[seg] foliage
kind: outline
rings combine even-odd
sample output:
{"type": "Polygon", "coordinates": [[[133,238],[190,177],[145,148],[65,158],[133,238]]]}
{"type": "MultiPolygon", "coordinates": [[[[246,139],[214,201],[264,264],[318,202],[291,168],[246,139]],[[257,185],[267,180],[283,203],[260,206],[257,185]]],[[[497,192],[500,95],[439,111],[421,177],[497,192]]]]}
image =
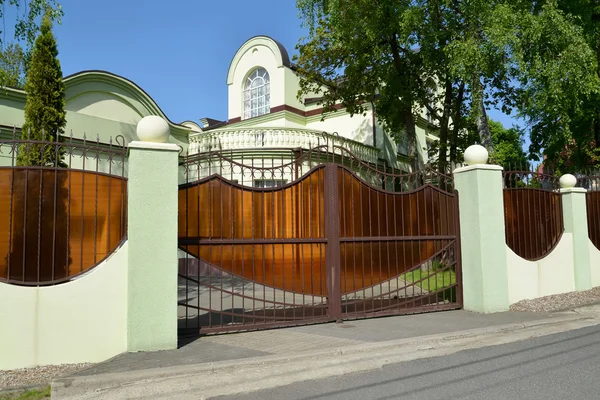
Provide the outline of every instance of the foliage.
{"type": "Polygon", "coordinates": [[[21,46],[18,44],[11,43],[1,50],[0,51],[0,86],[6,86],[18,88],[23,88],[24,84],[24,59],[25,55],[21,46]]]}
{"type": "Polygon", "coordinates": [[[519,0],[475,0],[467,2],[456,0],[297,0],[301,15],[309,29],[309,35],[298,44],[299,55],[296,59],[302,79],[299,96],[320,97],[326,112],[334,110],[334,104],[341,103],[352,114],[365,112],[365,104],[373,103],[386,131],[396,137],[405,130],[412,144],[414,140],[414,115],[423,106],[433,115],[434,126],[439,130],[438,159],[442,170],[447,159],[458,162],[460,141],[471,139],[471,132],[460,132],[474,126],[480,143],[493,150],[493,140],[486,113],[486,107],[498,106],[508,113],[514,109],[529,123],[532,139],[532,151],[537,152],[560,142],[542,132],[549,127],[561,137],[569,137],[573,109],[582,110],[582,98],[595,92],[599,85],[599,78],[592,73],[596,61],[582,28],[578,26],[576,18],[562,11],[554,1],[526,2],[519,0]]]}
{"type": "MultiPolygon", "coordinates": [[[[56,41],[52,32],[52,24],[48,15],[43,18],[40,34],[35,42],[32,56],[31,67],[28,73],[25,88],[27,95],[25,107],[25,122],[22,128],[23,137],[32,140],[51,142],[59,141],[59,135],[64,132],[64,128],[66,124],[65,101],[65,90],[60,63],[57,58],[58,52],[56,41]]],[[[38,144],[29,144],[20,149],[17,161],[18,165],[33,165],[44,166],[52,165],[65,166],[62,160],[64,152],[55,150],[56,146],[45,146],[38,144]]]]}
{"type": "Polygon", "coordinates": [[[61,6],[57,0],[0,0],[0,33],[0,73],[0,87],[5,86],[23,87],[24,75],[29,67],[31,59],[31,49],[40,30],[40,17],[48,15],[51,20],[60,23],[64,14],[61,6]],[[7,15],[5,15],[7,8],[12,10],[16,16],[14,23],[14,41],[5,41],[5,32],[1,31],[6,24],[7,15]],[[15,86],[15,72],[19,73],[15,86]]]}
{"type": "Polygon", "coordinates": [[[541,117],[538,124],[532,128],[532,151],[540,153],[544,158],[544,166],[558,173],[576,172],[586,169],[600,168],[600,93],[598,89],[598,78],[600,74],[600,69],[598,63],[600,59],[600,5],[597,1],[587,0],[558,0],[558,7],[575,21],[582,32],[588,48],[586,54],[592,52],[593,60],[583,64],[596,79],[590,83],[591,89],[572,94],[578,100],[566,104],[568,113],[561,126],[550,123],[543,113],[538,113],[541,117]]]}
{"type": "Polygon", "coordinates": [[[527,169],[529,164],[526,153],[523,149],[523,131],[515,127],[507,129],[499,122],[490,120],[489,125],[492,138],[494,145],[494,152],[491,158],[491,163],[503,166],[505,170],[509,170],[523,168],[527,169]]]}
{"type": "MultiPolygon", "coordinates": [[[[494,150],[490,157],[490,162],[504,167],[505,169],[522,168],[526,169],[529,164],[527,155],[523,149],[523,138],[524,132],[520,129],[514,127],[509,129],[504,128],[500,122],[489,119],[488,123],[494,150]]],[[[459,155],[455,161],[459,163],[463,161],[462,156],[467,147],[478,142],[480,139],[475,122],[472,122],[459,133],[457,145],[459,155]]],[[[428,153],[432,165],[437,166],[439,151],[439,145],[437,141],[432,143],[428,153]]]]}

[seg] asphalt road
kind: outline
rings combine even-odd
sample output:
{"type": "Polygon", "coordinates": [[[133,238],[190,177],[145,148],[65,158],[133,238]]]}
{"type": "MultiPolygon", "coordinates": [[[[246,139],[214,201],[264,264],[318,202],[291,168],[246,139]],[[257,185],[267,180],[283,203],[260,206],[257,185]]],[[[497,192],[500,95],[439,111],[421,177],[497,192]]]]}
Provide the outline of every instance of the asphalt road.
{"type": "Polygon", "coordinates": [[[450,356],[425,359],[387,366],[379,370],[319,380],[308,381],[263,391],[228,397],[219,397],[219,399],[254,400],[301,400],[316,399],[339,400],[358,399],[362,400],[375,399],[436,399],[534,400],[600,399],[600,325],[592,327],[509,344],[464,351],[450,356]]]}

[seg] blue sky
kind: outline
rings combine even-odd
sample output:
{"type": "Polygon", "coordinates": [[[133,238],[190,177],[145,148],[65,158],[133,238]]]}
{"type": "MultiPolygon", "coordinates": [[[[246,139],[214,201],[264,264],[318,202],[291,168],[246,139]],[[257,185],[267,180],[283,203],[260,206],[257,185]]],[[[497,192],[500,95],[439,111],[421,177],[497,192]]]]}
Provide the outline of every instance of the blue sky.
{"type": "MultiPolygon", "coordinates": [[[[301,24],[294,0],[223,0],[219,1],[197,0],[176,0],[171,3],[153,0],[59,0],[65,12],[62,24],[55,27],[63,73],[67,75],[84,70],[93,69],[106,70],[123,76],[137,83],[153,98],[172,121],[179,122],[207,117],[223,120],[227,118],[227,96],[226,75],[230,62],[238,48],[249,38],[256,35],[268,35],[281,42],[292,56],[297,40],[306,33],[301,24]]],[[[513,119],[491,110],[490,117],[499,120],[507,127],[513,126],[513,119]]]]}

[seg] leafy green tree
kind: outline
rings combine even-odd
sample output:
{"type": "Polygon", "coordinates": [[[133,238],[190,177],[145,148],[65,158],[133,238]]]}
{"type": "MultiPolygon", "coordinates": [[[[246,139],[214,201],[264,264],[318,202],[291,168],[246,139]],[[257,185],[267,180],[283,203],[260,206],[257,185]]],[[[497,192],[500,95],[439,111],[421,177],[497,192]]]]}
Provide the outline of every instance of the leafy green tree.
{"type": "MultiPolygon", "coordinates": [[[[58,53],[57,44],[52,31],[52,24],[48,14],[42,19],[41,32],[34,44],[30,69],[28,73],[25,88],[27,95],[25,107],[25,122],[22,128],[22,135],[31,140],[50,142],[55,142],[59,139],[58,135],[64,132],[64,128],[66,124],[65,101],[65,90],[60,63],[57,57],[58,53]]],[[[18,165],[41,166],[47,166],[51,165],[64,166],[62,151],[56,151],[55,146],[45,146],[41,144],[28,144],[20,149],[17,160],[18,165]]]]}
{"type": "Polygon", "coordinates": [[[296,60],[302,77],[300,95],[321,95],[326,113],[339,101],[351,114],[364,112],[363,105],[372,100],[385,129],[393,136],[406,131],[410,142],[414,142],[414,116],[416,107],[427,107],[439,132],[439,163],[441,169],[448,159],[457,160],[461,132],[471,121],[475,121],[480,143],[493,150],[493,141],[485,109],[493,105],[510,112],[513,107],[532,125],[538,124],[540,117],[564,129],[568,124],[570,104],[578,103],[580,94],[591,92],[598,82],[588,71],[594,60],[580,28],[551,1],[542,4],[512,0],[475,0],[467,2],[456,0],[297,0],[298,7],[309,29],[309,34],[298,46],[300,55],[296,60]]]}
{"type": "Polygon", "coordinates": [[[18,44],[11,43],[1,50],[0,51],[0,86],[6,86],[20,88],[24,88],[24,53],[22,47],[18,44]]]}
{"type": "MultiPolygon", "coordinates": [[[[524,134],[523,130],[514,127],[507,129],[499,122],[491,119],[487,121],[489,128],[494,152],[490,157],[490,162],[499,165],[503,166],[505,170],[514,170],[527,169],[529,164],[528,157],[523,148],[524,141],[523,138],[524,134]]],[[[459,155],[462,155],[468,146],[477,143],[480,139],[477,126],[477,122],[470,120],[470,124],[459,133],[457,142],[459,155]]],[[[433,165],[438,165],[438,156],[439,144],[434,142],[428,154],[433,165]]],[[[456,162],[463,162],[462,158],[458,158],[456,162]]]]}
{"type": "MultiPolygon", "coordinates": [[[[558,8],[572,18],[583,32],[586,43],[593,55],[594,61],[583,64],[596,77],[596,82],[592,82],[593,90],[578,91],[576,101],[567,103],[568,109],[568,118],[561,120],[562,124],[557,124],[547,116],[545,112],[534,108],[526,110],[536,118],[536,123],[532,129],[532,152],[544,157],[544,165],[557,173],[579,172],[585,169],[595,169],[600,168],[600,94],[597,81],[600,77],[599,61],[600,57],[600,0],[557,0],[558,8]]],[[[541,86],[543,90],[552,94],[552,87],[541,86]]]]}
{"type": "Polygon", "coordinates": [[[491,160],[492,163],[503,166],[505,170],[511,170],[528,169],[529,164],[527,155],[523,149],[523,136],[524,132],[520,129],[514,127],[506,129],[499,121],[489,120],[489,126],[491,135],[494,145],[494,153],[491,160]]]}
{"type": "Polygon", "coordinates": [[[40,17],[48,15],[52,21],[60,22],[64,14],[60,3],[56,0],[0,0],[0,45],[0,86],[11,86],[22,87],[25,74],[28,70],[31,59],[31,49],[40,30],[40,17]],[[17,18],[10,21],[11,26],[14,22],[14,41],[10,40],[4,43],[5,37],[2,27],[6,26],[6,10],[12,10],[17,18]],[[15,73],[19,74],[15,79],[15,73]]]}

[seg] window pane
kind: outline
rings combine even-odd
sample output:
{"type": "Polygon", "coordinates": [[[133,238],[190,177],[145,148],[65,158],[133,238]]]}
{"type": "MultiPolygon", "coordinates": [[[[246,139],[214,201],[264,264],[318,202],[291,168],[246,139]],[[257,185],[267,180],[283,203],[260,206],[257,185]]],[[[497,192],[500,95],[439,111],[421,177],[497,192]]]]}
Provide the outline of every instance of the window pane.
{"type": "Polygon", "coordinates": [[[244,90],[243,97],[244,118],[250,118],[270,112],[270,80],[269,75],[265,68],[257,68],[249,74],[248,78],[244,85],[247,90],[244,90]]]}

